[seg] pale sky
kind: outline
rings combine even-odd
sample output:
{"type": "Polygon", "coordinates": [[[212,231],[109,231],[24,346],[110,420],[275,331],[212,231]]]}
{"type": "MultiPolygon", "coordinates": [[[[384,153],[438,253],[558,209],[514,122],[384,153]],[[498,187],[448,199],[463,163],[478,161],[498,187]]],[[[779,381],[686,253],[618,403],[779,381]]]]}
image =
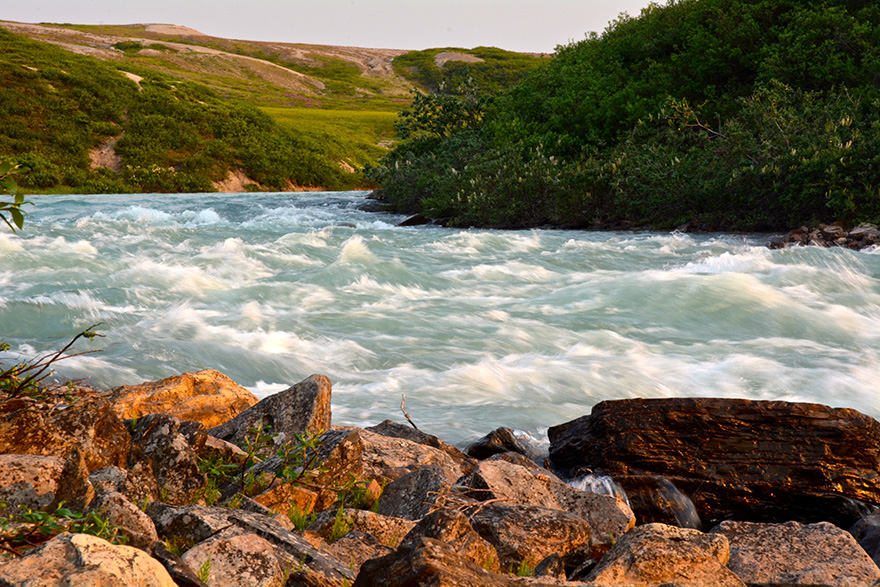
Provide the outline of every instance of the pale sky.
{"type": "Polygon", "coordinates": [[[580,40],[590,31],[600,31],[623,11],[635,17],[650,0],[275,0],[0,0],[0,20],[34,23],[38,22],[92,24],[162,23],[186,26],[212,36],[251,40],[404,49],[419,49],[450,46],[469,48],[477,46],[494,46],[509,50],[531,52],[552,52],[557,45],[580,40]]]}

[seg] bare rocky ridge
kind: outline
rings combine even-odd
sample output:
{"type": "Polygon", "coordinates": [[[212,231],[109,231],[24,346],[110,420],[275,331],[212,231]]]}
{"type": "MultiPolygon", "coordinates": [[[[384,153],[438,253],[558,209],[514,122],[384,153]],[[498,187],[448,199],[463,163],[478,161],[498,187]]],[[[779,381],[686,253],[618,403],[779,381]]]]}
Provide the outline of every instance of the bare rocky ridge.
{"type": "MultiPolygon", "coordinates": [[[[769,482],[774,481],[774,467],[786,461],[785,495],[794,517],[805,514],[803,499],[821,491],[825,499],[810,512],[812,517],[837,519],[840,511],[821,506],[837,498],[853,500],[850,487],[869,487],[876,472],[880,423],[857,412],[810,404],[688,399],[615,401],[598,405],[592,415],[556,427],[550,454],[557,468],[583,469],[589,455],[600,456],[607,473],[652,470],[663,482],[642,484],[643,500],[675,481],[702,509],[704,522],[727,515],[744,521],[725,521],[708,532],[661,523],[641,524],[622,496],[578,490],[519,452],[498,452],[497,430],[475,446],[492,448],[479,461],[432,436],[389,420],[369,429],[330,426],[330,381],[319,374],[246,408],[221,393],[235,384],[219,373],[205,370],[66,403],[0,397],[0,487],[0,495],[24,507],[52,512],[61,499],[81,511],[92,511],[114,524],[132,546],[117,546],[91,535],[65,533],[43,537],[31,551],[22,546],[20,522],[0,527],[0,586],[27,586],[38,573],[43,585],[172,586],[197,587],[228,585],[339,587],[346,585],[396,587],[435,586],[700,586],[705,585],[880,586],[875,517],[863,518],[850,533],[826,521],[805,525],[786,519],[784,504],[773,504],[777,522],[753,523],[768,512],[764,507],[739,508],[740,493],[753,486],[752,467],[762,467],[769,482]],[[285,481],[285,460],[278,454],[250,466],[243,452],[209,435],[204,423],[155,412],[123,423],[118,416],[132,405],[182,407],[196,395],[220,399],[226,423],[217,429],[232,439],[241,427],[259,425],[286,440],[308,431],[317,434],[314,465],[295,482],[285,481]],[[238,471],[211,490],[202,467],[218,467],[218,457],[238,471]],[[785,434],[799,434],[800,457],[795,459],[766,415],[772,412],[785,434]],[[848,465],[836,485],[823,487],[814,472],[821,463],[828,475],[840,462],[848,465]],[[683,482],[682,470],[702,474],[715,502],[700,498],[703,487],[683,482]],[[692,435],[705,450],[697,456],[685,449],[692,435]],[[353,508],[351,487],[364,487],[357,505],[379,511],[353,508]],[[646,464],[667,462],[662,471],[646,464]]],[[[876,508],[880,500],[863,491],[857,496],[864,509],[876,508]]]]}

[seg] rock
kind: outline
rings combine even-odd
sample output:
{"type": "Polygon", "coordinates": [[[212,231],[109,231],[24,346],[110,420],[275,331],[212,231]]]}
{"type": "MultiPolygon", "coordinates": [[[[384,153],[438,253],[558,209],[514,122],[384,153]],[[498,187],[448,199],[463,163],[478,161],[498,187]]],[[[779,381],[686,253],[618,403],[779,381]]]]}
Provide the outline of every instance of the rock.
{"type": "Polygon", "coordinates": [[[57,457],[48,456],[30,455],[2,454],[0,458],[0,500],[6,503],[8,508],[14,508],[20,505],[33,509],[49,508],[56,500],[56,493],[58,489],[58,484],[65,466],[65,461],[57,457]]]}
{"type": "Polygon", "coordinates": [[[17,398],[0,403],[0,454],[29,454],[67,458],[73,448],[78,447],[82,450],[88,470],[109,466],[125,466],[131,441],[130,436],[120,420],[112,411],[106,401],[88,398],[79,400],[72,406],[63,409],[51,410],[32,401],[17,398]]]}
{"type": "Polygon", "coordinates": [[[174,416],[183,421],[191,420],[200,422],[206,427],[215,427],[229,420],[258,402],[257,397],[220,372],[210,369],[191,373],[186,373],[161,380],[110,389],[106,394],[116,414],[122,419],[137,418],[154,413],[162,413],[174,416]]]}
{"type": "Polygon", "coordinates": [[[254,515],[245,516],[240,513],[234,513],[228,519],[246,532],[253,532],[276,547],[279,558],[283,559],[284,569],[290,569],[290,577],[294,585],[319,586],[342,586],[344,582],[348,582],[354,578],[354,573],[347,567],[332,557],[315,550],[309,542],[294,533],[263,517],[254,515]]]}
{"type": "Polygon", "coordinates": [[[468,495],[478,500],[502,499],[506,505],[529,505],[569,512],[582,518],[590,525],[594,550],[597,555],[607,550],[625,533],[635,525],[635,517],[624,501],[616,497],[575,489],[560,481],[553,473],[538,468],[524,467],[507,461],[490,459],[481,462],[473,472],[459,481],[459,485],[468,488],[468,495]]]}
{"type": "Polygon", "coordinates": [[[125,480],[122,492],[133,502],[139,504],[152,502],[160,499],[160,489],[152,468],[152,463],[150,459],[143,461],[138,461],[131,466],[125,474],[125,480]]]}
{"type": "Polygon", "coordinates": [[[614,480],[624,489],[629,504],[640,524],[656,522],[685,528],[702,529],[702,523],[692,501],[671,482],[667,479],[654,475],[618,475],[614,480]]]}
{"type": "Polygon", "coordinates": [[[420,214],[415,214],[405,219],[397,224],[398,227],[407,227],[424,225],[432,223],[431,219],[424,216],[420,214]]]}
{"type": "Polygon", "coordinates": [[[676,399],[639,399],[608,401],[595,405],[591,415],[549,429],[552,466],[564,476],[571,476],[583,467],[615,476],[624,475],[659,475],[669,480],[692,500],[703,522],[711,524],[726,519],[757,521],[829,521],[848,528],[873,504],[880,504],[880,472],[877,465],[880,452],[880,423],[852,409],[832,408],[816,404],[732,399],[684,398],[676,399]]]}
{"type": "Polygon", "coordinates": [[[401,547],[414,544],[422,537],[426,537],[442,541],[450,545],[457,555],[461,556],[477,564],[482,568],[495,572],[500,570],[498,554],[494,546],[481,537],[464,514],[455,510],[441,509],[427,515],[418,522],[403,539],[401,547]]]}
{"type": "Polygon", "coordinates": [[[726,566],[729,556],[729,550],[726,538],[719,534],[704,534],[698,530],[680,528],[655,523],[637,527],[625,535],[602,559],[588,576],[585,583],[609,587],[613,586],[640,587],[656,586],[668,584],[680,587],[702,587],[709,585],[716,587],[745,587],[744,583],[726,566]]]}
{"type": "Polygon", "coordinates": [[[534,567],[533,574],[534,577],[545,577],[552,580],[559,581],[566,581],[567,577],[565,571],[563,560],[557,553],[553,553],[545,558],[534,567]]]}
{"type": "Polygon", "coordinates": [[[199,468],[196,454],[183,435],[179,433],[180,423],[177,418],[163,414],[150,414],[138,420],[132,437],[132,451],[129,458],[132,464],[142,461],[147,462],[159,487],[162,501],[172,504],[180,504],[193,503],[198,493],[205,487],[206,478],[199,468]]]}
{"type": "Polygon", "coordinates": [[[468,458],[462,459],[460,455],[451,454],[442,448],[437,448],[428,444],[413,441],[399,436],[395,437],[378,434],[369,430],[356,430],[361,439],[363,447],[363,473],[366,478],[381,480],[390,480],[388,473],[394,469],[405,468],[412,470],[425,465],[437,465],[445,472],[447,481],[453,483],[464,474],[470,471],[474,465],[474,461],[468,458]]]}
{"type": "Polygon", "coordinates": [[[472,524],[478,534],[495,547],[502,571],[516,572],[521,565],[531,569],[548,556],[555,553],[561,557],[567,568],[574,569],[585,561],[598,558],[598,553],[594,555],[591,544],[591,527],[584,519],[567,512],[535,506],[513,505],[490,505],[478,511],[473,517],[472,524]]]}
{"type": "Polygon", "coordinates": [[[805,525],[795,522],[779,524],[767,524],[725,521],[712,530],[711,534],[724,536],[729,540],[730,554],[728,568],[750,586],[793,585],[820,585],[834,587],[854,587],[873,584],[880,579],[880,570],[877,566],[849,533],[827,522],[805,525]]]}
{"type": "Polygon", "coordinates": [[[208,569],[208,584],[212,587],[240,587],[244,585],[251,587],[279,587],[285,584],[283,567],[272,544],[255,534],[246,532],[237,528],[229,528],[196,545],[181,556],[182,560],[196,573],[203,569],[208,569]]]}
{"type": "MultiPolygon", "coordinates": [[[[387,516],[367,510],[345,508],[342,512],[342,518],[347,521],[351,531],[360,532],[374,536],[380,544],[393,548],[397,547],[405,536],[411,531],[416,524],[410,520],[387,516]]],[[[315,521],[309,525],[308,530],[314,532],[329,541],[337,516],[338,510],[329,510],[317,514],[315,521]]]]}
{"type": "Polygon", "coordinates": [[[466,453],[473,458],[482,459],[488,458],[495,454],[513,452],[521,454],[533,460],[538,460],[547,455],[539,452],[530,444],[517,436],[513,429],[505,427],[499,427],[483,437],[475,441],[468,446],[466,453]]]}
{"type": "Polygon", "coordinates": [[[876,512],[863,518],[857,522],[849,529],[849,533],[856,539],[859,544],[876,563],[880,566],[880,512],[876,512]]]}
{"type": "Polygon", "coordinates": [[[434,466],[423,466],[408,474],[403,476],[386,486],[380,500],[378,512],[383,515],[411,520],[419,520],[429,513],[436,507],[441,507],[445,501],[445,497],[451,489],[451,485],[446,481],[446,475],[440,467],[434,466]]]}
{"type": "Polygon", "coordinates": [[[113,466],[93,470],[89,476],[89,480],[95,489],[96,495],[112,491],[124,492],[127,473],[124,469],[113,466]]]}
{"type": "Polygon", "coordinates": [[[436,587],[513,587],[517,584],[511,579],[503,575],[491,572],[471,561],[456,554],[451,546],[441,541],[421,536],[418,540],[401,547],[391,554],[364,562],[352,587],[415,587],[425,585],[436,587]]]}
{"type": "Polygon", "coordinates": [[[318,498],[318,493],[307,488],[289,483],[277,483],[260,494],[253,497],[253,501],[270,511],[285,516],[294,508],[301,514],[309,514],[313,511],[318,498]]]}
{"type": "Polygon", "coordinates": [[[295,439],[294,434],[307,433],[317,435],[330,430],[331,422],[331,382],[323,375],[313,375],[303,381],[283,391],[267,397],[223,424],[209,429],[208,434],[233,443],[240,443],[244,441],[249,429],[259,426],[265,426],[269,434],[277,434],[276,443],[281,444],[295,439]]]}
{"type": "Polygon", "coordinates": [[[476,465],[475,461],[460,450],[435,436],[425,433],[410,426],[394,422],[390,420],[386,420],[379,424],[365,429],[369,431],[384,436],[394,438],[400,438],[437,449],[447,454],[457,465],[462,474],[469,472],[476,465]]]}
{"type": "Polygon", "coordinates": [[[153,522],[160,537],[165,538],[173,537],[190,538],[196,543],[204,541],[224,528],[230,526],[229,516],[237,511],[228,508],[216,506],[212,507],[194,505],[184,506],[173,506],[157,502],[153,502],[147,505],[146,512],[153,522]]]}
{"type": "Polygon", "coordinates": [[[89,506],[89,510],[99,513],[109,523],[120,528],[123,534],[129,538],[129,544],[133,547],[148,551],[158,539],[158,535],[155,526],[149,516],[125,497],[122,493],[112,491],[100,494],[89,506]]]}
{"type": "Polygon", "coordinates": [[[180,421],[180,425],[178,431],[186,439],[189,444],[197,454],[201,454],[207,441],[208,436],[205,427],[201,422],[191,421],[180,421]]]}
{"type": "Polygon", "coordinates": [[[152,557],[163,565],[177,587],[208,587],[207,584],[200,580],[196,574],[180,557],[167,550],[162,542],[157,541],[152,545],[151,552],[152,557]]]}
{"type": "Polygon", "coordinates": [[[364,562],[371,559],[381,557],[392,553],[394,549],[381,543],[371,534],[355,531],[351,531],[341,538],[326,546],[326,552],[346,566],[353,576],[357,575],[364,562]]]}
{"type": "Polygon", "coordinates": [[[225,463],[243,464],[248,456],[241,448],[236,445],[221,439],[206,434],[205,442],[198,451],[199,458],[210,460],[219,460],[225,463]]]}
{"type": "Polygon", "coordinates": [[[82,512],[95,496],[95,490],[89,479],[89,475],[83,453],[79,448],[75,446],[65,463],[58,484],[55,500],[52,505],[52,509],[63,504],[73,511],[82,512]]]}
{"type": "Polygon", "coordinates": [[[44,587],[88,586],[93,587],[176,587],[165,568],[148,554],[130,546],[113,545],[104,540],[91,535],[63,533],[30,552],[27,556],[0,563],[0,585],[37,585],[44,587]]]}

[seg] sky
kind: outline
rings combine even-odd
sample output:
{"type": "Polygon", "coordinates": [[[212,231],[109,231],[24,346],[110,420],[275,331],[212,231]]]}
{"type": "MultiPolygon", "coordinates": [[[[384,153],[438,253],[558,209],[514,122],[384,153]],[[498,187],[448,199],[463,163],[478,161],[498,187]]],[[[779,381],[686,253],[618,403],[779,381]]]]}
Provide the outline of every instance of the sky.
{"type": "Polygon", "coordinates": [[[515,51],[550,53],[559,45],[581,40],[591,31],[600,32],[623,11],[635,17],[649,0],[0,0],[0,20],[36,23],[113,24],[158,23],[186,26],[212,36],[250,40],[403,49],[420,49],[451,46],[458,47],[493,46],[515,51]]]}

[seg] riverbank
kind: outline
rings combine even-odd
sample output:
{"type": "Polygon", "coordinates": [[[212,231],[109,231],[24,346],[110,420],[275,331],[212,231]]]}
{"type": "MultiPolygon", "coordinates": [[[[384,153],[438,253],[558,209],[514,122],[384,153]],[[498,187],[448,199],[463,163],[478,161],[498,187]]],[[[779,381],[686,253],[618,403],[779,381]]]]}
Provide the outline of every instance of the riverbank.
{"type": "Polygon", "coordinates": [[[204,371],[100,392],[74,389],[42,400],[7,396],[0,404],[0,492],[5,500],[0,580],[23,587],[39,568],[45,586],[86,579],[108,585],[253,586],[572,585],[871,585],[880,581],[875,531],[880,519],[870,514],[880,502],[876,455],[880,452],[880,423],[858,412],[812,404],[713,399],[632,400],[604,402],[587,415],[550,429],[550,454],[537,454],[507,429],[500,428],[464,452],[408,424],[387,421],[365,428],[331,425],[331,381],[318,374],[261,401],[217,371],[204,371]],[[86,528],[65,522],[82,512],[98,523],[86,528]]]}

